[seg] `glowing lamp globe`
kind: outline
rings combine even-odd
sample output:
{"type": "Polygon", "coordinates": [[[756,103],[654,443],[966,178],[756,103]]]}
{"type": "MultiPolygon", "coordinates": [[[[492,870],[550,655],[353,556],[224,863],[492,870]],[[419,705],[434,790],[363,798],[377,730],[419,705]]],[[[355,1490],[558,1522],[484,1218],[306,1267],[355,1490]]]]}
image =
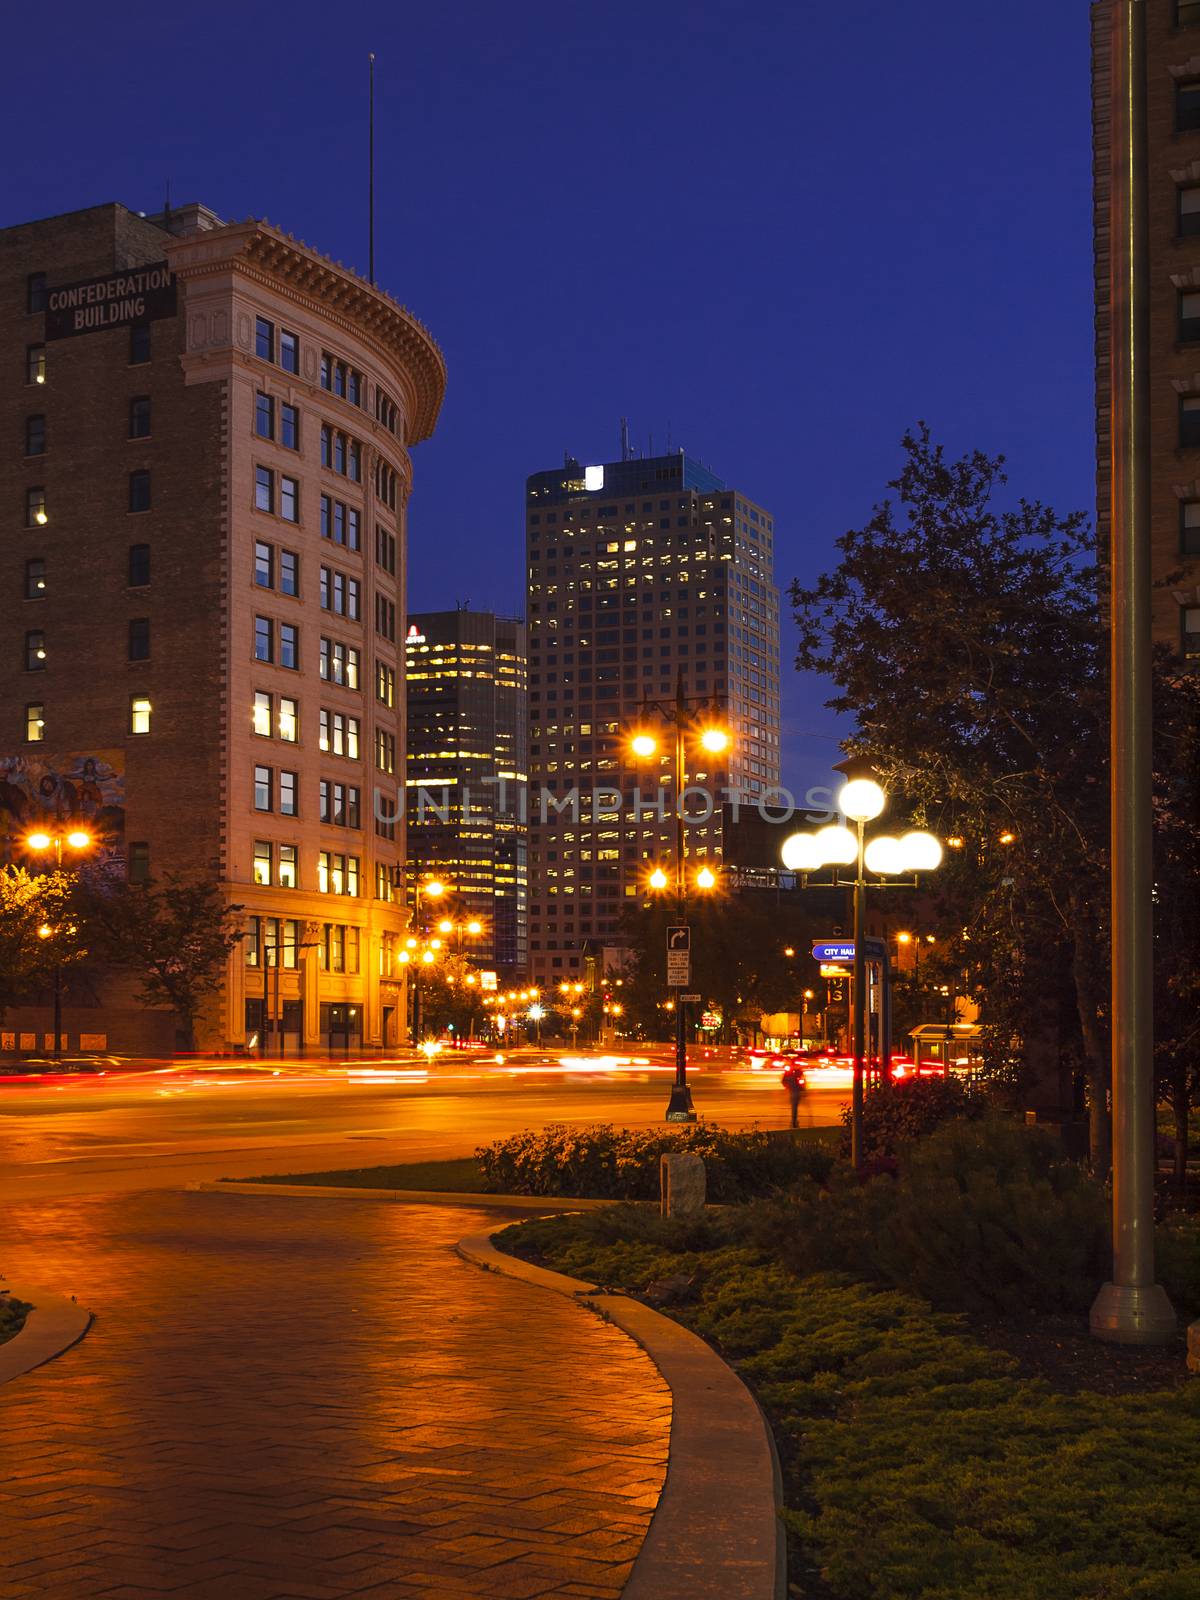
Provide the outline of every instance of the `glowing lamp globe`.
{"type": "Polygon", "coordinates": [[[886,806],[886,795],[882,788],[871,779],[855,779],[844,785],[837,798],[837,805],[840,812],[854,822],[868,822],[879,816],[886,806]]]}
{"type": "Polygon", "coordinates": [[[858,843],[853,831],[844,825],[832,824],[818,830],[815,839],[823,864],[838,865],[851,865],[857,861],[858,843]]]}
{"type": "Polygon", "coordinates": [[[901,841],[891,836],[883,835],[872,840],[867,844],[864,857],[865,866],[869,871],[884,876],[897,875],[910,870],[901,841]]]}
{"type": "Polygon", "coordinates": [[[639,734],[632,739],[631,746],[634,754],[640,758],[646,759],[652,757],[657,751],[657,742],[653,736],[648,734],[639,734]]]}
{"type": "Polygon", "coordinates": [[[703,749],[709,753],[718,754],[724,752],[729,744],[729,736],[723,729],[715,728],[707,728],[701,735],[700,742],[703,749]]]}
{"type": "Polygon", "coordinates": [[[941,843],[931,834],[922,830],[906,833],[900,841],[907,865],[906,870],[917,872],[934,870],[940,865],[943,855],[941,843]]]}
{"type": "Polygon", "coordinates": [[[814,835],[807,832],[799,832],[788,837],[781,846],[781,858],[786,870],[797,872],[807,872],[819,870],[824,863],[814,835]]]}

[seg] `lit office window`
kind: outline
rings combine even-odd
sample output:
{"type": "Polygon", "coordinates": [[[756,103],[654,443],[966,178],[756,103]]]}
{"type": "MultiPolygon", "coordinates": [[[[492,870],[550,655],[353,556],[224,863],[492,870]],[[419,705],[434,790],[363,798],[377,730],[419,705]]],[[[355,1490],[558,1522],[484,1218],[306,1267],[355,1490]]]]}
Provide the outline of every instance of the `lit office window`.
{"type": "Polygon", "coordinates": [[[254,734],[270,738],[272,730],[272,699],[270,693],[265,691],[256,691],[254,695],[252,724],[254,734]]]}
{"type": "Polygon", "coordinates": [[[31,672],[45,670],[47,655],[45,633],[40,630],[26,631],[25,640],[25,670],[31,672]]]}
{"type": "Polygon", "coordinates": [[[281,696],[278,703],[278,735],[281,740],[288,742],[296,742],[298,738],[298,704],[295,699],[281,696]]]}
{"type": "Polygon", "coordinates": [[[41,385],[46,383],[46,348],[44,344],[34,344],[27,346],[26,354],[26,383],[41,385]]]}
{"type": "Polygon", "coordinates": [[[269,886],[272,881],[272,846],[269,841],[255,840],[253,850],[253,880],[255,884],[269,886]]]}
{"type": "Polygon", "coordinates": [[[130,697],[130,734],[148,734],[151,730],[151,720],[152,708],[150,699],[143,695],[135,695],[130,697]]]}
{"type": "Polygon", "coordinates": [[[40,703],[28,703],[25,708],[25,735],[27,742],[41,742],[44,738],[45,723],[44,718],[44,705],[40,703]]]}
{"type": "Polygon", "coordinates": [[[296,846],[281,844],[278,848],[277,882],[280,887],[296,889],[298,877],[298,851],[296,846]]]}

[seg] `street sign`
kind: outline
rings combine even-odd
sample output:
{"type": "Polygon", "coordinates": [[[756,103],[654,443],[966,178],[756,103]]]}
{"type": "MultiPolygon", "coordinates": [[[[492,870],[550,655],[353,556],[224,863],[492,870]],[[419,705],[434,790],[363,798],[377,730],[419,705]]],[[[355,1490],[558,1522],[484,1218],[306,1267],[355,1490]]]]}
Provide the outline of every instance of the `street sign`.
{"type": "MultiPolygon", "coordinates": [[[[853,963],[855,956],[855,945],[852,941],[814,943],[812,950],[813,959],[827,963],[853,963]]],[[[864,942],[864,950],[867,959],[882,960],[886,954],[886,946],[883,940],[868,937],[864,942]]]]}
{"type": "Polygon", "coordinates": [[[498,987],[498,975],[496,971],[492,970],[483,970],[479,973],[481,990],[485,991],[496,992],[498,987]]]}
{"type": "Polygon", "coordinates": [[[828,963],[822,963],[820,967],[820,975],[825,978],[843,978],[851,976],[851,969],[838,964],[828,963]]]}
{"type": "Polygon", "coordinates": [[[687,993],[679,996],[680,1001],[687,1003],[700,1003],[702,996],[698,993],[687,993]]]}
{"type": "Polygon", "coordinates": [[[670,988],[687,988],[691,981],[690,964],[690,953],[686,950],[679,951],[667,950],[667,983],[670,988]]]}
{"type": "Polygon", "coordinates": [[[690,926],[684,925],[674,925],[667,928],[667,952],[690,952],[690,926]]]}

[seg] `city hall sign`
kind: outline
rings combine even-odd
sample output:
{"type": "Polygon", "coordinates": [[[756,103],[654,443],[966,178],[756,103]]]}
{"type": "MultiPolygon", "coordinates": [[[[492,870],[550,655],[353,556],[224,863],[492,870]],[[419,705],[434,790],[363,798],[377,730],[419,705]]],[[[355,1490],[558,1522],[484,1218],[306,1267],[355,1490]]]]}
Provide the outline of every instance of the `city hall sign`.
{"type": "Polygon", "coordinates": [[[176,282],[166,261],[107,275],[48,290],[46,306],[46,340],[57,339],[172,316],[176,313],[176,282]]]}

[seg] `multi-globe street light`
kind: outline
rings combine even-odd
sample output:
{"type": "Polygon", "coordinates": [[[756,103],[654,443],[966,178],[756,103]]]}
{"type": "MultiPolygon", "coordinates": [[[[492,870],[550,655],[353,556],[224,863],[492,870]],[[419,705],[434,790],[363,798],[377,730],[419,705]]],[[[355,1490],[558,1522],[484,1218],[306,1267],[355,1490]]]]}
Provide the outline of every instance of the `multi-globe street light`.
{"type": "Polygon", "coordinates": [[[899,838],[884,834],[865,840],[866,825],[880,816],[888,804],[885,790],[871,778],[852,778],[841,788],[836,801],[839,812],[856,826],[833,823],[813,833],[800,831],[784,841],[781,852],[783,864],[790,871],[805,873],[831,866],[854,866],[854,924],[851,1141],[851,1159],[856,1168],[862,1165],[862,1140],[866,1019],[865,893],[868,886],[867,872],[882,879],[937,869],[942,859],[942,844],[925,830],[911,830],[899,838]]]}
{"type": "MultiPolygon", "coordinates": [[[[684,847],[684,807],[688,735],[705,755],[724,756],[731,744],[730,732],[715,720],[708,720],[712,710],[708,701],[692,705],[684,695],[682,674],[678,675],[675,701],[657,706],[672,740],[675,811],[675,830],[673,872],[677,915],[680,925],[687,926],[688,881],[684,847]]],[[[675,1077],[666,1114],[667,1121],[695,1121],[695,1113],[687,1078],[686,1037],[686,1005],[681,998],[676,1007],[675,1077]]],[[[635,757],[646,762],[659,754],[661,738],[645,727],[632,736],[629,747],[635,757]]],[[[694,875],[694,888],[708,893],[717,887],[717,875],[705,864],[694,875]]],[[[648,874],[648,887],[659,893],[670,888],[670,876],[661,864],[648,874]]]]}

